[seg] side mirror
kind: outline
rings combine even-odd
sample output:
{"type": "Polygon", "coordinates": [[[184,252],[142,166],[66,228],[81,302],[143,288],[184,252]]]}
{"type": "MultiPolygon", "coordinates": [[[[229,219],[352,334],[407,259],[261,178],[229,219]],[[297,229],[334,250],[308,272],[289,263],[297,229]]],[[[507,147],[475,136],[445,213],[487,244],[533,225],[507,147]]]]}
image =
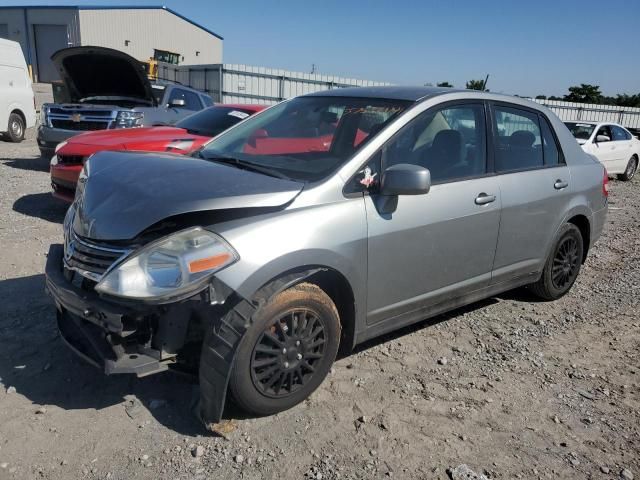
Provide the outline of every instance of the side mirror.
{"type": "Polygon", "coordinates": [[[430,173],[428,169],[412,164],[397,164],[387,168],[383,173],[381,181],[380,194],[388,196],[405,195],[416,195],[425,194],[429,192],[431,185],[430,173]]]}
{"type": "Polygon", "coordinates": [[[605,135],[597,135],[595,139],[595,141],[596,143],[607,142],[611,141],[610,137],[605,135]]]}
{"type": "Polygon", "coordinates": [[[180,108],[185,106],[185,100],[183,99],[176,98],[171,100],[170,105],[172,107],[180,108]]]}

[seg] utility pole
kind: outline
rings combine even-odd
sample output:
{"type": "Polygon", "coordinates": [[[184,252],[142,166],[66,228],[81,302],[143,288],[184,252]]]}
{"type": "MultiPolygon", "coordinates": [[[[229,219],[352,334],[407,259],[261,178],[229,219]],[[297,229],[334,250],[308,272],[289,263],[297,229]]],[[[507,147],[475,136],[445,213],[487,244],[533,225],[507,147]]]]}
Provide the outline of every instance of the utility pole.
{"type": "Polygon", "coordinates": [[[311,72],[309,73],[314,74],[317,72],[317,65],[314,63],[313,63],[311,68],[311,72]]]}

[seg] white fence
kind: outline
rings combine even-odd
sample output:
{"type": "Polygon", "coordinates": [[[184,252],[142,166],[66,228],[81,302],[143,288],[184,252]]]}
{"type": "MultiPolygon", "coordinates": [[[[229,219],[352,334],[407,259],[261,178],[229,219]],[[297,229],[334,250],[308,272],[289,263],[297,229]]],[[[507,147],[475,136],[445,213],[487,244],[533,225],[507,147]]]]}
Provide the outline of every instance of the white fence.
{"type": "Polygon", "coordinates": [[[301,73],[263,67],[256,67],[234,64],[222,64],[179,66],[162,63],[158,64],[158,78],[163,80],[176,81],[183,84],[209,93],[215,102],[230,103],[250,103],[273,104],[288,98],[308,93],[330,89],[354,86],[368,86],[391,85],[387,83],[326,75],[301,73]]]}
{"type": "Polygon", "coordinates": [[[588,104],[551,100],[535,99],[535,101],[549,107],[562,121],[573,121],[610,122],[619,124],[629,128],[640,129],[640,108],[615,106],[616,105],[588,104]]]}

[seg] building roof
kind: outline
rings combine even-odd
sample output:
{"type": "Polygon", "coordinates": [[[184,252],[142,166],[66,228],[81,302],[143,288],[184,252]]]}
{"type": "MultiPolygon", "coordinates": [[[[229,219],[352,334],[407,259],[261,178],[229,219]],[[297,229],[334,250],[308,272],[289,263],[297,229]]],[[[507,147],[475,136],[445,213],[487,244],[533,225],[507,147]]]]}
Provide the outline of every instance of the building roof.
{"type": "Polygon", "coordinates": [[[92,6],[68,5],[58,5],[54,6],[42,5],[33,6],[29,5],[23,6],[16,5],[14,6],[0,6],[0,9],[67,9],[90,10],[141,10],[145,9],[164,10],[184,20],[202,30],[222,40],[225,40],[222,36],[212,31],[184,16],[164,5],[150,6],[118,5],[113,6],[109,5],[102,6],[98,5],[92,6]]]}

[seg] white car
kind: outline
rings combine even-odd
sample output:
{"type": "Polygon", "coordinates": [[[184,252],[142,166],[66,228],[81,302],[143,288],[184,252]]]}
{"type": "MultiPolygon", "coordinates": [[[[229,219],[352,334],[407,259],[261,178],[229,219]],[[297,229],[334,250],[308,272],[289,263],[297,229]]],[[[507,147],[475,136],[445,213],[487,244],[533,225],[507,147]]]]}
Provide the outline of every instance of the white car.
{"type": "Polygon", "coordinates": [[[13,142],[21,142],[24,138],[26,129],[35,126],[36,115],[33,90],[26,63],[19,43],[0,38],[0,134],[4,133],[6,138],[13,142]]]}
{"type": "Polygon", "coordinates": [[[614,123],[582,122],[565,122],[565,124],[582,147],[584,151],[595,156],[605,167],[610,176],[617,175],[619,179],[626,181],[631,180],[637,171],[640,157],[640,140],[632,135],[626,128],[614,123]]]}

